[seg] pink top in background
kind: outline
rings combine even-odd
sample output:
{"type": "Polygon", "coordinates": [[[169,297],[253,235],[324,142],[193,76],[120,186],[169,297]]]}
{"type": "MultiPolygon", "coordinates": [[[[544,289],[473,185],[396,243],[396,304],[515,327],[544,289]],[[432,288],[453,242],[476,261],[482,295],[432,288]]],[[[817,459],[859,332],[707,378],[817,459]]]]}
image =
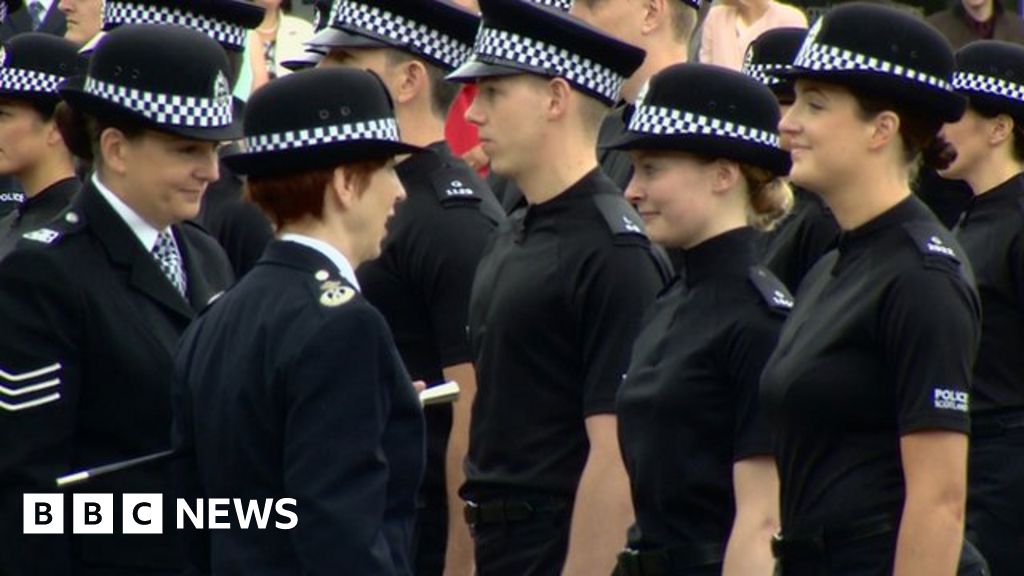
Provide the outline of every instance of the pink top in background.
{"type": "Polygon", "coordinates": [[[803,12],[794,7],[776,2],[771,2],[766,13],[758,20],[748,27],[744,28],[740,26],[738,13],[735,7],[721,4],[716,4],[710,9],[704,22],[699,55],[699,62],[723,66],[740,71],[746,49],[751,42],[767,30],[782,27],[807,27],[807,21],[803,12]]]}

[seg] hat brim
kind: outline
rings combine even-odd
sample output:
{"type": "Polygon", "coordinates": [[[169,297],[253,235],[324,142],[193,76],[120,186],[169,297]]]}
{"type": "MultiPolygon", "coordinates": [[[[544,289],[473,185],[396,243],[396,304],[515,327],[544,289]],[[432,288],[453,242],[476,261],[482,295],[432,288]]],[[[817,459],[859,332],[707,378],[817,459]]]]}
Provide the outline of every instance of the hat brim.
{"type": "Polygon", "coordinates": [[[312,49],[308,49],[301,57],[284,61],[280,64],[285,68],[294,72],[301,70],[316,67],[326,56],[326,54],[312,49]]]}
{"type": "Polygon", "coordinates": [[[955,92],[933,87],[919,82],[888,74],[866,71],[832,70],[816,70],[797,67],[772,73],[782,81],[813,80],[844,86],[921,111],[945,123],[955,122],[961,118],[966,108],[967,98],[955,92]]]}
{"type": "Polygon", "coordinates": [[[787,151],[757,143],[706,135],[656,135],[625,131],[615,139],[601,146],[602,148],[625,151],[643,150],[684,152],[708,158],[723,158],[766,169],[779,176],[786,176],[791,168],[791,157],[787,151]]]}
{"type": "Polygon", "coordinates": [[[309,146],[288,150],[253,153],[242,151],[222,157],[222,161],[235,173],[252,177],[272,177],[292,175],[319,169],[331,168],[350,163],[372,160],[385,159],[400,155],[421,152],[423,148],[404,143],[387,140],[361,140],[309,146]]]}
{"type": "Polygon", "coordinates": [[[445,77],[447,81],[459,83],[472,83],[481,78],[500,77],[532,73],[531,71],[516,67],[482,61],[475,58],[473,58],[454,70],[445,77]]]}
{"type": "Polygon", "coordinates": [[[157,131],[191,139],[207,141],[224,141],[240,139],[243,134],[243,126],[244,102],[234,97],[232,103],[232,123],[226,126],[216,127],[196,127],[169,125],[156,122],[138,112],[88,93],[84,89],[85,76],[76,76],[65,81],[58,89],[61,98],[74,110],[102,119],[116,119],[121,118],[135,122],[157,131]]]}
{"type": "Polygon", "coordinates": [[[392,47],[387,43],[370,37],[352,33],[329,26],[313,36],[310,40],[305,43],[305,46],[331,48],[385,48],[392,47]]]}
{"type": "Polygon", "coordinates": [[[967,98],[970,106],[974,107],[986,112],[999,113],[1007,114],[1019,122],[1024,118],[1024,103],[1018,100],[989,93],[963,90],[957,92],[967,98]]]}

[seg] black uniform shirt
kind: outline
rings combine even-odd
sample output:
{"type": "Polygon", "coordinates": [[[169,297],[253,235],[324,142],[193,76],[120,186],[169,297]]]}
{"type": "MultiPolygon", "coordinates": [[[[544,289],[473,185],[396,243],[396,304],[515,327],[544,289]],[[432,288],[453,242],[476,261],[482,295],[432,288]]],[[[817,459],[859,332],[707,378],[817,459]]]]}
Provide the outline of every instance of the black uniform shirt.
{"type": "Polygon", "coordinates": [[[618,189],[597,168],[555,198],[517,213],[497,229],[478,268],[470,301],[469,325],[479,389],[473,409],[465,497],[478,500],[507,490],[572,497],[587,457],[588,443],[584,420],[590,415],[613,412],[616,392],[628,364],[630,349],[645,310],[664,283],[644,231],[618,189]]]}
{"type": "Polygon", "coordinates": [[[981,343],[974,372],[973,410],[977,412],[998,409],[1024,409],[1024,176],[1017,175],[999,186],[973,199],[956,230],[957,237],[973,266],[982,303],[982,328],[981,343]]]}
{"type": "Polygon", "coordinates": [[[791,292],[796,292],[801,282],[820,257],[833,248],[840,234],[840,229],[829,209],[818,196],[799,188],[794,188],[794,206],[792,212],[772,230],[763,235],[761,262],[779,278],[783,281],[791,292]]]}
{"type": "MultiPolygon", "coordinates": [[[[411,574],[409,555],[416,496],[423,468],[423,423],[419,403],[383,318],[341,275],[331,259],[314,249],[292,241],[273,241],[252,271],[212,306],[187,330],[175,360],[174,412],[176,449],[182,453],[181,476],[187,497],[295,498],[298,522],[294,530],[220,530],[207,533],[211,543],[212,573],[251,574],[411,574]]],[[[209,571],[199,548],[199,564],[209,571]]]]}
{"type": "Polygon", "coordinates": [[[629,105],[621,103],[607,114],[601,125],[598,138],[598,151],[599,163],[603,172],[623,191],[627,188],[633,176],[633,166],[631,157],[629,153],[621,150],[606,148],[606,144],[619,138],[626,129],[624,114],[629,105]]]}
{"type": "Polygon", "coordinates": [[[979,303],[968,264],[953,237],[918,199],[911,197],[876,218],[841,237],[838,248],[824,256],[804,280],[775,352],[764,369],[761,397],[777,437],[776,455],[781,481],[782,531],[792,534],[824,525],[841,524],[876,514],[900,515],[904,489],[898,437],[918,431],[937,429],[967,433],[970,424],[968,413],[971,370],[977,348],[980,323],[979,303]]]}
{"type": "Polygon", "coordinates": [[[793,302],[782,282],[756,264],[754,249],[756,232],[746,227],[719,235],[685,252],[685,280],[678,279],[655,303],[634,347],[631,365],[618,394],[619,440],[631,482],[637,526],[644,547],[666,547],[684,543],[727,542],[735,513],[732,473],[733,463],[756,455],[772,454],[772,437],[757,404],[762,367],[774,348],[779,330],[793,302]]]}
{"type": "Polygon", "coordinates": [[[81,182],[76,178],[68,178],[54,183],[33,197],[27,199],[13,211],[0,218],[0,259],[7,255],[14,247],[21,235],[44,225],[59,215],[68,205],[81,186],[81,182]]]}

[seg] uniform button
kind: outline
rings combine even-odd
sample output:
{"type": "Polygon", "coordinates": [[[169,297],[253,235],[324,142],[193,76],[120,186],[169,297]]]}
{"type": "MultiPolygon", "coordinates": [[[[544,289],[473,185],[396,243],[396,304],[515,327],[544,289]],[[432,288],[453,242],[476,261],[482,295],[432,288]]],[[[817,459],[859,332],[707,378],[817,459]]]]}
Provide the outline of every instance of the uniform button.
{"type": "Polygon", "coordinates": [[[71,224],[75,224],[79,222],[79,216],[74,212],[69,212],[65,214],[65,221],[71,224]]]}
{"type": "Polygon", "coordinates": [[[328,271],[322,269],[315,272],[315,279],[318,281],[325,281],[329,279],[330,275],[328,271]]]}

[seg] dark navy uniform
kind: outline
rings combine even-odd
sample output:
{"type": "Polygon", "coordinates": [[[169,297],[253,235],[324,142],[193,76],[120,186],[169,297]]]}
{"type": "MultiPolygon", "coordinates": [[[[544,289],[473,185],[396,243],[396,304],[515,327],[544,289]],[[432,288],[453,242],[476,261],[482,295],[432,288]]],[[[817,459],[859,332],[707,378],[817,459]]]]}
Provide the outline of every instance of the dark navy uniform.
{"type": "MultiPolygon", "coordinates": [[[[745,227],[715,237],[683,253],[684,272],[657,300],[635,344],[629,371],[620,389],[617,404],[620,444],[631,481],[636,521],[627,545],[644,559],[654,552],[665,553],[665,575],[721,574],[724,552],[736,513],[732,481],[733,463],[751,457],[771,454],[773,438],[758,407],[758,391],[762,367],[770,355],[792,299],[780,281],[756,264],[754,245],[757,232],[745,227]]],[[[620,558],[620,563],[628,563],[629,553],[620,558]]]]}
{"type": "Polygon", "coordinates": [[[794,188],[794,205],[791,213],[772,230],[764,234],[761,240],[761,262],[778,277],[782,280],[791,292],[795,292],[803,279],[820,257],[833,248],[839,236],[840,230],[830,210],[818,196],[799,188],[794,188]]]}
{"type": "Polygon", "coordinates": [[[252,271],[195,322],[184,337],[176,359],[175,412],[175,446],[182,454],[182,476],[188,497],[296,498],[298,522],[294,530],[225,530],[208,532],[210,554],[196,556],[199,568],[218,574],[294,575],[300,571],[319,574],[412,574],[408,550],[411,543],[416,496],[423,468],[423,421],[418,399],[393,343],[385,319],[358,292],[325,254],[292,241],[273,241],[252,271]]]}
{"type": "Polygon", "coordinates": [[[981,310],[968,263],[954,239],[922,202],[911,196],[883,214],[842,236],[837,250],[828,253],[809,273],[796,297],[796,305],[783,331],[777,348],[764,370],[762,395],[777,435],[776,457],[781,479],[782,536],[797,547],[825,532],[823,547],[807,557],[782,552],[782,575],[816,574],[827,565],[831,574],[882,574],[891,571],[905,489],[897,438],[916,432],[938,429],[968,434],[971,370],[978,344],[981,310]]]}
{"type": "Polygon", "coordinates": [[[40,227],[57,217],[63,210],[67,208],[73,196],[77,193],[81,186],[80,181],[76,178],[68,178],[56,182],[20,205],[12,212],[0,218],[0,259],[2,259],[12,250],[22,234],[40,227]]]}
{"type": "MultiPolygon", "coordinates": [[[[5,321],[0,337],[0,366],[5,371],[0,416],[0,534],[6,544],[0,548],[0,572],[6,575],[35,574],[78,574],[88,566],[116,573],[147,574],[147,569],[168,574],[181,568],[173,517],[173,501],[166,499],[164,535],[142,535],[75,536],[22,536],[22,493],[55,491],[54,479],[69,472],[168,449],[171,418],[170,391],[173,349],[197,310],[230,285],[231,268],[216,242],[192,224],[171,226],[188,279],[188,300],[180,296],[152,256],[92,184],[85,186],[63,217],[47,227],[31,232],[0,265],[0,315],[5,321]]],[[[171,493],[166,461],[95,479],[77,492],[115,493],[115,517],[120,517],[120,493],[171,493]]]]}
{"type": "Polygon", "coordinates": [[[567,547],[573,498],[589,451],[584,418],[597,414],[614,412],[614,401],[642,315],[663,283],[646,235],[618,188],[596,169],[557,197],[521,211],[500,227],[487,248],[477,272],[469,311],[469,330],[480,386],[473,410],[466,484],[460,493],[486,513],[497,503],[506,502],[512,509],[526,505],[547,517],[521,518],[518,526],[479,518],[475,531],[478,567],[485,574],[554,574],[560,571],[567,547]]]}
{"type": "Polygon", "coordinates": [[[956,229],[956,234],[974,268],[983,311],[981,341],[975,366],[971,408],[973,423],[969,464],[968,534],[989,562],[993,575],[1013,574],[1024,565],[1024,458],[1024,372],[1024,274],[1024,176],[1018,175],[993,189],[974,197],[956,229]]]}
{"type": "MultiPolygon", "coordinates": [[[[466,333],[469,294],[477,264],[488,239],[497,224],[504,220],[504,214],[485,183],[461,160],[453,156],[444,142],[431,145],[428,150],[411,156],[395,168],[407,192],[407,199],[397,207],[380,257],[361,266],[357,272],[365,295],[387,318],[399,351],[412,378],[432,384],[444,380],[443,368],[471,362],[472,355],[466,333]]],[[[452,424],[451,405],[439,405],[426,410],[427,436],[427,472],[423,483],[421,509],[417,518],[418,530],[417,562],[421,573],[443,569],[448,517],[445,474],[447,446],[452,424]]]]}

